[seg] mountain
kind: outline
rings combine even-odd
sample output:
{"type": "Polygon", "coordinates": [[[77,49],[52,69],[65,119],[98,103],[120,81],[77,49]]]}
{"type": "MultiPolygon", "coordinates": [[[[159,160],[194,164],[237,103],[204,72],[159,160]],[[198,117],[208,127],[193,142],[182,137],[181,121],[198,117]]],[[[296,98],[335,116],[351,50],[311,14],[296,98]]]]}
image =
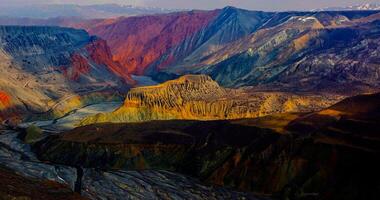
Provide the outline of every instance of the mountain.
{"type": "Polygon", "coordinates": [[[197,60],[197,56],[207,54],[218,49],[223,45],[251,33],[270,17],[262,12],[252,12],[229,7],[222,10],[181,12],[171,14],[150,16],[134,17],[109,21],[106,20],[104,26],[100,23],[87,29],[92,34],[97,35],[107,40],[114,54],[114,58],[126,67],[130,73],[141,75],[146,74],[152,75],[159,71],[168,67],[185,59],[189,56],[197,60]],[[141,27],[147,27],[142,30],[141,27]]]}
{"type": "Polygon", "coordinates": [[[362,10],[380,10],[380,4],[371,3],[367,3],[365,4],[352,6],[342,7],[331,7],[319,9],[313,10],[314,11],[345,11],[362,10]]]}
{"type": "Polygon", "coordinates": [[[159,85],[133,88],[127,94],[123,106],[111,113],[98,114],[84,119],[80,125],[108,122],[135,122],[157,120],[184,119],[193,120],[214,120],[223,119],[252,118],[275,113],[291,112],[310,111],[317,110],[332,104],[340,98],[339,96],[323,95],[299,95],[287,93],[265,92],[260,92],[245,90],[225,89],[220,86],[208,76],[202,75],[186,75],[174,80],[172,80],[159,85]]]}
{"type": "Polygon", "coordinates": [[[113,51],[114,59],[122,64],[129,73],[140,75],[144,74],[147,67],[161,59],[168,50],[174,47],[191,35],[199,31],[211,21],[216,16],[218,11],[195,11],[191,12],[172,13],[170,14],[136,17],[121,18],[110,21],[106,20],[102,23],[99,23],[95,26],[87,29],[89,33],[96,35],[108,41],[109,44],[113,51]]]}
{"type": "Polygon", "coordinates": [[[296,91],[332,91],[339,91],[347,94],[346,87],[351,91],[364,91],[378,88],[379,83],[378,70],[378,51],[376,47],[379,42],[378,37],[379,31],[378,26],[380,18],[378,14],[364,18],[352,20],[343,15],[331,16],[327,19],[326,14],[317,13],[311,15],[291,17],[285,22],[275,26],[262,29],[245,38],[243,38],[210,56],[204,62],[207,68],[202,68],[197,72],[208,74],[224,86],[235,87],[253,85],[263,85],[269,88],[274,87],[296,91]]]}
{"type": "Polygon", "coordinates": [[[5,110],[14,108],[39,112],[47,111],[51,108],[59,107],[62,102],[68,103],[71,97],[82,94],[83,95],[112,88],[119,88],[126,87],[134,83],[130,76],[121,70],[121,65],[113,61],[111,53],[105,41],[96,37],[90,36],[86,31],[68,28],[50,27],[31,27],[9,26],[0,26],[0,70],[2,75],[0,78],[1,104],[2,112],[10,113],[5,110]]]}
{"type": "Polygon", "coordinates": [[[21,6],[20,5],[8,6],[0,5],[0,16],[6,17],[29,18],[43,18],[70,17],[74,17],[88,19],[93,19],[102,18],[100,19],[113,18],[123,16],[129,16],[142,15],[163,13],[174,12],[175,10],[147,7],[142,7],[127,5],[110,4],[86,5],[64,4],[46,4],[42,5],[36,4],[31,4],[33,5],[21,6]]]}
{"type": "Polygon", "coordinates": [[[57,163],[86,167],[100,167],[104,169],[153,170],[169,170],[187,174],[209,183],[236,188],[240,190],[253,192],[277,199],[377,199],[380,194],[378,190],[380,174],[378,169],[380,161],[379,135],[377,129],[380,114],[379,93],[348,98],[326,109],[310,113],[284,114],[255,119],[208,121],[173,120],[118,124],[109,123],[84,126],[62,134],[51,136],[33,146],[41,159],[57,163]],[[277,132],[273,126],[267,128],[262,125],[271,123],[282,127],[283,132],[277,132]]]}

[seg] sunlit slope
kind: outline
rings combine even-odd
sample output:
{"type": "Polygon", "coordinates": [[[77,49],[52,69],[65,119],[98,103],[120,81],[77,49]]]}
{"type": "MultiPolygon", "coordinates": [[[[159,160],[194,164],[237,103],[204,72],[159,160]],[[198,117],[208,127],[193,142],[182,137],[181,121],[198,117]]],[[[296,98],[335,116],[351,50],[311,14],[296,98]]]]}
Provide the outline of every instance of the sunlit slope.
{"type": "Polygon", "coordinates": [[[330,105],[337,101],[338,96],[298,95],[286,93],[260,92],[254,92],[247,90],[226,89],[220,86],[208,76],[204,75],[186,75],[175,80],[169,81],[159,85],[153,86],[133,88],[127,95],[123,106],[111,113],[100,114],[84,119],[81,125],[105,122],[135,122],[157,120],[182,119],[207,120],[226,119],[249,118],[257,117],[275,113],[291,112],[310,111],[317,110],[330,105]]]}

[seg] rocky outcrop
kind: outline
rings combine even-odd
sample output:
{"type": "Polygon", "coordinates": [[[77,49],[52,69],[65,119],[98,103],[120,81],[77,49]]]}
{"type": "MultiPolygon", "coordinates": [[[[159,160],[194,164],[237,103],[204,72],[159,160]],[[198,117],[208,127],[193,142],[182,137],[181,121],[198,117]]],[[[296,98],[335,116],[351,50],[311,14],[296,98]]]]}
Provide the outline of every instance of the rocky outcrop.
{"type": "Polygon", "coordinates": [[[235,90],[225,89],[220,86],[208,76],[204,75],[186,75],[181,78],[163,83],[155,86],[139,87],[131,89],[127,95],[123,106],[111,113],[100,114],[90,117],[84,119],[81,123],[83,125],[94,123],[111,122],[133,122],[157,120],[180,119],[207,120],[246,118],[252,118],[275,113],[309,111],[320,109],[328,106],[335,102],[339,97],[331,96],[315,96],[305,95],[305,96],[282,93],[258,93],[241,90],[235,90]]]}

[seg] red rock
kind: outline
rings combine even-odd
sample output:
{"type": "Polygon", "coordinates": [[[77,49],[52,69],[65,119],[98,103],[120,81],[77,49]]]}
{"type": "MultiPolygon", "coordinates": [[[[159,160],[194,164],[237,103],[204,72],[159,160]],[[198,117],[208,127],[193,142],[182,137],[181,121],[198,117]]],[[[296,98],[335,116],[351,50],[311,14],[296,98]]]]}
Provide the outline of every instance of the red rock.
{"type": "Polygon", "coordinates": [[[4,106],[5,108],[9,106],[11,102],[11,98],[6,92],[2,91],[0,91],[0,105],[4,106]]]}
{"type": "Polygon", "coordinates": [[[85,58],[81,55],[77,53],[76,53],[72,55],[71,60],[72,64],[71,73],[67,75],[71,80],[78,81],[80,77],[80,75],[89,73],[90,71],[90,66],[86,58],[85,58]]]}
{"type": "MultiPolygon", "coordinates": [[[[188,37],[194,34],[207,25],[215,18],[219,11],[203,11],[183,12],[150,16],[141,16],[137,17],[121,18],[114,20],[106,20],[102,23],[97,23],[91,28],[85,27],[89,33],[99,36],[107,41],[112,51],[114,60],[119,62],[129,73],[140,75],[144,74],[147,67],[157,61],[169,50],[182,42],[188,37]]],[[[161,64],[160,69],[175,61],[173,54],[161,64]]]]}
{"type": "Polygon", "coordinates": [[[89,55],[89,56],[96,64],[101,65],[107,66],[110,71],[116,75],[120,77],[128,84],[133,85],[136,83],[122,66],[119,62],[113,60],[111,51],[107,44],[104,40],[99,39],[89,43],[86,47],[86,49],[89,55]]]}

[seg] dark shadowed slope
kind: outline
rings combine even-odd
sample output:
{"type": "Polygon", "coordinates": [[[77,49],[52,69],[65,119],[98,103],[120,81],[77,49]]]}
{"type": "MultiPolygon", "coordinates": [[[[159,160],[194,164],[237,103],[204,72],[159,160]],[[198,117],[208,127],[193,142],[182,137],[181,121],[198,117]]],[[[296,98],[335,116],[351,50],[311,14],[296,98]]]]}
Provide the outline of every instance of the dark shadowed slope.
{"type": "Polygon", "coordinates": [[[51,181],[43,181],[29,178],[29,179],[16,174],[7,169],[0,168],[0,181],[2,186],[0,188],[0,199],[30,199],[35,200],[39,199],[52,200],[73,200],[88,199],[83,197],[78,194],[74,193],[70,188],[61,184],[51,181]]]}

